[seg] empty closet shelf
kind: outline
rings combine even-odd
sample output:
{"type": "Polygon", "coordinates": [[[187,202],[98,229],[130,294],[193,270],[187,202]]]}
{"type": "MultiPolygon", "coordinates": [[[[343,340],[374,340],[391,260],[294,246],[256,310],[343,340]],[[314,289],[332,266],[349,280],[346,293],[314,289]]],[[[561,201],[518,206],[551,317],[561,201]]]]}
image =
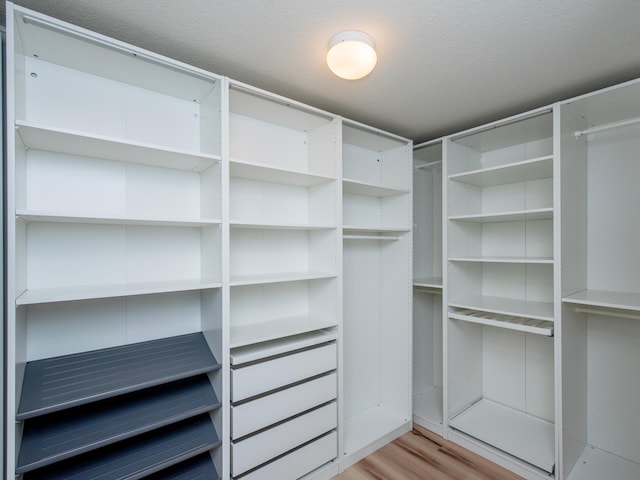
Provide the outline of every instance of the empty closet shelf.
{"type": "Polygon", "coordinates": [[[614,291],[592,290],[584,290],[569,296],[562,298],[563,303],[592,307],[624,310],[640,312],[640,293],[614,291]]]}
{"type": "Polygon", "coordinates": [[[288,273],[259,274],[243,275],[235,275],[231,277],[230,285],[233,286],[254,285],[276,283],[313,280],[332,278],[336,277],[336,273],[320,272],[292,272],[288,273]]]}
{"type": "Polygon", "coordinates": [[[132,480],[142,478],[217,447],[220,443],[214,427],[209,416],[205,414],[168,427],[75,457],[59,463],[24,474],[24,480],[132,480]]]}
{"type": "Polygon", "coordinates": [[[545,320],[533,319],[516,316],[499,314],[472,310],[454,310],[449,313],[449,318],[474,323],[495,327],[502,328],[547,336],[553,336],[554,332],[554,326],[553,322],[545,320]]]}
{"type": "Polygon", "coordinates": [[[316,174],[308,172],[298,171],[231,158],[229,162],[230,177],[233,177],[287,185],[307,187],[335,181],[336,177],[316,174]]]}
{"type": "Polygon", "coordinates": [[[25,424],[16,473],[23,473],[144,433],[218,408],[220,404],[206,375],[195,377],[125,395],[29,420],[25,424]]]}
{"type": "Polygon", "coordinates": [[[25,371],[20,405],[18,409],[17,419],[22,420],[73,407],[212,371],[218,369],[220,365],[213,356],[202,333],[195,333],[180,336],[52,358],[28,362],[25,371]]]}
{"type": "Polygon", "coordinates": [[[466,434],[533,465],[549,473],[553,472],[555,463],[555,428],[552,422],[528,414],[486,399],[482,399],[448,421],[450,426],[466,434]]]}
{"type": "Polygon", "coordinates": [[[465,262],[488,263],[534,264],[553,264],[553,258],[549,257],[526,257],[504,256],[465,256],[463,257],[449,257],[449,262],[465,262]]]}
{"type": "Polygon", "coordinates": [[[424,278],[415,278],[413,281],[413,287],[435,288],[442,289],[443,283],[442,277],[426,277],[424,278]]]}
{"type": "Polygon", "coordinates": [[[28,222],[68,223],[75,224],[121,225],[146,226],[185,227],[198,228],[217,225],[221,224],[221,220],[217,218],[181,218],[177,217],[171,218],[148,218],[136,217],[96,215],[91,216],[81,215],[70,212],[58,212],[23,210],[16,210],[16,216],[28,222]]]}
{"type": "Polygon", "coordinates": [[[553,208],[542,208],[540,209],[521,210],[497,213],[485,213],[461,215],[449,216],[448,220],[484,223],[489,223],[522,221],[543,220],[553,218],[553,208]]]}
{"type": "Polygon", "coordinates": [[[450,175],[449,179],[472,185],[483,187],[508,184],[518,182],[535,180],[552,177],[553,175],[553,156],[549,155],[532,159],[491,167],[450,175]]]}
{"type": "Polygon", "coordinates": [[[377,197],[383,197],[410,193],[408,188],[395,188],[377,185],[350,179],[343,178],[343,193],[377,197]]]}
{"type": "Polygon", "coordinates": [[[197,152],[192,152],[170,148],[159,145],[141,143],[118,138],[37,124],[25,121],[16,121],[17,132],[25,147],[68,154],[99,158],[109,160],[182,170],[197,171],[201,172],[216,164],[220,161],[220,156],[197,152]]]}
{"type": "Polygon", "coordinates": [[[180,463],[167,469],[161,471],[145,478],[148,480],[219,480],[219,476],[208,452],[180,463]]]}

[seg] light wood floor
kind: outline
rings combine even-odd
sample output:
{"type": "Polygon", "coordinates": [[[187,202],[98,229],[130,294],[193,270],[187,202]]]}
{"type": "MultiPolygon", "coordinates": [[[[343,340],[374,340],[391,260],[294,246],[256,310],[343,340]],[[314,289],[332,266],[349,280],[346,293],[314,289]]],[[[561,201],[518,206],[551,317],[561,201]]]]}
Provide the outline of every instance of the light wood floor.
{"type": "Polygon", "coordinates": [[[473,453],[445,440],[423,428],[417,426],[411,431],[367,457],[337,476],[332,480],[522,480],[522,478],[504,469],[473,453]]]}

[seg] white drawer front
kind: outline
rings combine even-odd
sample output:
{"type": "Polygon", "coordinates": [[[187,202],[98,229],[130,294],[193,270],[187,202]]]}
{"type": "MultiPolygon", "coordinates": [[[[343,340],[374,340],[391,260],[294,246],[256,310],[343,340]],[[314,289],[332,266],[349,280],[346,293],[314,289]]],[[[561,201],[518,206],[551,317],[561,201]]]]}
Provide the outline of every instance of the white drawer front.
{"type": "Polygon", "coordinates": [[[231,401],[238,401],[320,374],[336,368],[336,344],[332,343],[321,347],[311,349],[248,366],[232,370],[232,376],[231,401]]]}
{"type": "Polygon", "coordinates": [[[257,399],[231,408],[231,435],[234,440],[261,429],[336,398],[337,394],[337,380],[335,372],[310,381],[257,399]]]}
{"type": "MultiPolygon", "coordinates": [[[[251,437],[231,445],[232,455],[232,475],[237,476],[280,455],[337,427],[337,404],[333,402],[329,404],[305,414],[251,437]]],[[[293,478],[289,476],[279,478],[293,478]]]]}
{"type": "Polygon", "coordinates": [[[290,480],[297,479],[337,457],[337,433],[334,431],[303,447],[242,477],[245,480],[290,480]]]}

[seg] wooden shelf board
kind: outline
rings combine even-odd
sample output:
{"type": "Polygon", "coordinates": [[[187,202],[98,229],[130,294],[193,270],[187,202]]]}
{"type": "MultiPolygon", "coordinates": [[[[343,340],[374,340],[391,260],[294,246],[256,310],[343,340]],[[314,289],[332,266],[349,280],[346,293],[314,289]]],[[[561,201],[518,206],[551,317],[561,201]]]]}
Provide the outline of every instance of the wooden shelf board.
{"type": "Polygon", "coordinates": [[[449,221],[462,221],[482,223],[512,222],[517,221],[527,221],[551,219],[553,218],[553,208],[544,208],[540,209],[524,210],[499,213],[487,213],[464,215],[448,216],[449,221]]]}
{"type": "Polygon", "coordinates": [[[337,180],[335,178],[302,171],[295,171],[248,161],[236,159],[231,159],[229,163],[230,176],[244,179],[261,181],[271,183],[277,183],[295,186],[301,186],[308,187],[337,180]]]}
{"type": "MultiPolygon", "coordinates": [[[[304,315],[274,319],[245,325],[231,326],[231,333],[230,348],[236,349],[240,347],[244,347],[255,344],[275,340],[286,337],[290,337],[337,326],[335,318],[304,315]]],[[[239,358],[239,351],[234,355],[239,358]]]]}
{"type": "Polygon", "coordinates": [[[404,188],[398,188],[388,187],[372,184],[351,179],[343,178],[343,191],[344,193],[377,197],[384,197],[404,194],[408,194],[411,190],[404,188]]]}
{"type": "Polygon", "coordinates": [[[553,321],[554,317],[553,303],[530,301],[502,297],[480,296],[470,296],[470,297],[449,300],[449,307],[463,308],[499,314],[519,316],[529,318],[549,321],[553,321]]]}
{"type": "Polygon", "coordinates": [[[332,278],[336,277],[336,273],[318,272],[291,272],[293,273],[242,275],[232,276],[230,282],[230,286],[238,286],[255,285],[273,283],[280,283],[284,282],[301,281],[332,278]]]}
{"type": "Polygon", "coordinates": [[[482,399],[448,421],[450,426],[466,434],[550,473],[554,471],[555,460],[555,428],[553,423],[486,399],[482,399]]]}
{"type": "Polygon", "coordinates": [[[73,130],[56,128],[25,121],[16,121],[17,133],[26,147],[40,150],[51,151],[66,154],[84,156],[116,161],[166,168],[202,172],[220,161],[220,156],[194,152],[182,151],[157,145],[134,142],[119,138],[85,133],[73,130]]]}
{"type": "Polygon", "coordinates": [[[600,480],[604,479],[629,480],[636,480],[640,478],[640,464],[589,445],[587,445],[571,472],[567,477],[570,480],[600,480]]]}
{"type": "Polygon", "coordinates": [[[572,304],[633,311],[640,311],[640,294],[629,292],[608,291],[598,290],[584,290],[575,294],[564,297],[561,302],[572,304]]]}
{"type": "Polygon", "coordinates": [[[448,179],[477,186],[484,187],[548,178],[553,176],[553,156],[549,155],[499,166],[484,168],[466,172],[449,175],[448,179]]]}
{"type": "Polygon", "coordinates": [[[23,219],[28,222],[44,222],[67,223],[92,224],[123,225],[154,226],[177,227],[193,227],[198,228],[222,224],[220,219],[192,219],[170,218],[166,219],[154,218],[139,218],[108,216],[88,216],[76,214],[64,214],[52,212],[23,210],[16,210],[16,216],[23,219]]]}
{"type": "Polygon", "coordinates": [[[193,279],[191,280],[184,280],[153,282],[127,283],[120,284],[90,285],[51,288],[27,289],[16,300],[16,306],[45,303],[73,301],[153,294],[221,288],[221,282],[203,279],[193,279]]]}
{"type": "Polygon", "coordinates": [[[549,257],[502,257],[493,256],[489,257],[449,257],[448,261],[457,262],[468,262],[491,263],[505,263],[528,264],[553,264],[553,258],[549,257]]]}

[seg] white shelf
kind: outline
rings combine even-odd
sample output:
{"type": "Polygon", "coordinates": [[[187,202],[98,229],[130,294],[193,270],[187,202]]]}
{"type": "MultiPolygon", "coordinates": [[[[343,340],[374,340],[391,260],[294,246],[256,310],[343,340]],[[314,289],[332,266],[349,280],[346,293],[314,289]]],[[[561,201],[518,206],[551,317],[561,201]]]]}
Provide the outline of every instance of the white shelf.
{"type": "Polygon", "coordinates": [[[510,257],[505,256],[505,257],[492,256],[490,257],[451,257],[447,260],[454,262],[496,263],[525,264],[553,264],[553,258],[549,257],[510,257]]]}
{"type": "Polygon", "coordinates": [[[529,301],[501,297],[479,296],[473,296],[464,298],[449,300],[449,307],[461,308],[500,314],[505,315],[511,315],[548,321],[553,321],[553,317],[554,311],[552,303],[529,301]]]}
{"type": "Polygon", "coordinates": [[[457,215],[448,217],[449,220],[458,221],[476,222],[480,223],[503,222],[524,221],[553,219],[553,208],[543,208],[541,209],[537,209],[513,211],[500,213],[485,213],[466,215],[457,215]]]}
{"type": "MultiPolygon", "coordinates": [[[[232,364],[238,364],[250,361],[245,358],[249,351],[249,345],[278,340],[288,345],[292,343],[294,339],[283,338],[297,336],[301,334],[312,335],[308,333],[337,326],[335,318],[303,315],[275,319],[243,325],[231,326],[231,333],[230,348],[234,349],[243,348],[232,352],[231,359],[232,364]]],[[[328,341],[335,338],[335,333],[332,333],[333,337],[329,338],[329,333],[323,330],[322,337],[328,341]]],[[[268,355],[274,355],[278,353],[272,352],[268,355]]],[[[306,344],[295,348],[303,348],[306,344]]],[[[261,351],[265,348],[261,347],[261,351]]]]}
{"type": "Polygon", "coordinates": [[[428,277],[426,278],[415,278],[413,281],[413,286],[416,287],[434,288],[443,289],[443,284],[442,277],[428,277]]]}
{"type": "Polygon", "coordinates": [[[122,225],[153,226],[196,227],[203,227],[217,225],[221,223],[221,219],[162,219],[121,217],[109,216],[85,216],[74,214],[64,214],[42,211],[16,210],[16,216],[23,219],[28,222],[43,222],[66,223],[91,224],[122,225]]]}
{"type": "Polygon", "coordinates": [[[640,294],[636,293],[611,291],[593,290],[584,290],[574,294],[563,298],[562,302],[571,304],[616,309],[635,311],[640,311],[640,294]]]}
{"type": "Polygon", "coordinates": [[[396,195],[406,194],[410,193],[408,189],[398,188],[393,188],[376,185],[351,179],[343,178],[343,192],[349,194],[353,194],[377,197],[384,197],[396,195]]]}
{"type": "Polygon", "coordinates": [[[35,149],[88,157],[174,169],[202,172],[220,161],[220,156],[201,153],[177,150],[157,145],[134,142],[123,139],[40,125],[24,121],[16,121],[17,132],[25,147],[35,149]]]}
{"type": "Polygon", "coordinates": [[[537,158],[494,167],[490,167],[452,175],[448,177],[449,179],[477,186],[484,187],[548,178],[553,176],[553,156],[549,155],[537,158]]]}
{"type": "Polygon", "coordinates": [[[396,430],[406,423],[410,421],[396,411],[380,406],[375,406],[368,409],[346,419],[344,423],[344,452],[346,456],[357,452],[396,430]]]}
{"type": "Polygon", "coordinates": [[[239,286],[252,285],[287,282],[334,278],[336,277],[336,273],[316,272],[291,272],[293,273],[241,275],[231,277],[230,282],[230,286],[239,286]]]}
{"type": "Polygon", "coordinates": [[[336,228],[335,226],[329,225],[311,225],[305,224],[283,223],[279,224],[257,223],[248,222],[230,221],[230,228],[247,229],[259,229],[282,230],[323,230],[336,228]]]}
{"type": "Polygon", "coordinates": [[[345,235],[355,235],[363,233],[403,233],[411,231],[409,228],[401,227],[394,227],[372,226],[363,226],[343,225],[343,231],[345,235]]]}
{"type": "Polygon", "coordinates": [[[486,399],[482,399],[449,421],[450,426],[470,436],[482,441],[531,464],[549,473],[553,472],[555,461],[555,428],[553,423],[502,405],[486,399]]]}
{"type": "Polygon", "coordinates": [[[229,163],[230,176],[244,179],[283,184],[295,186],[303,186],[307,187],[329,182],[336,180],[335,178],[301,171],[296,171],[275,167],[268,166],[257,163],[245,161],[237,159],[231,159],[229,163]]]}
{"type": "Polygon", "coordinates": [[[25,305],[56,302],[77,301],[82,300],[141,295],[220,288],[220,282],[195,279],[193,280],[183,280],[156,282],[144,282],[138,283],[64,287],[36,289],[25,290],[16,300],[16,306],[25,305]]]}
{"type": "Polygon", "coordinates": [[[546,320],[532,319],[509,315],[504,315],[486,312],[481,312],[473,310],[462,310],[460,311],[453,311],[448,314],[449,318],[474,323],[495,327],[519,331],[547,336],[553,336],[554,332],[554,323],[546,320]]]}
{"type": "Polygon", "coordinates": [[[568,477],[568,480],[600,480],[604,479],[627,480],[636,480],[640,478],[640,464],[607,452],[589,445],[587,445],[568,477]]]}

